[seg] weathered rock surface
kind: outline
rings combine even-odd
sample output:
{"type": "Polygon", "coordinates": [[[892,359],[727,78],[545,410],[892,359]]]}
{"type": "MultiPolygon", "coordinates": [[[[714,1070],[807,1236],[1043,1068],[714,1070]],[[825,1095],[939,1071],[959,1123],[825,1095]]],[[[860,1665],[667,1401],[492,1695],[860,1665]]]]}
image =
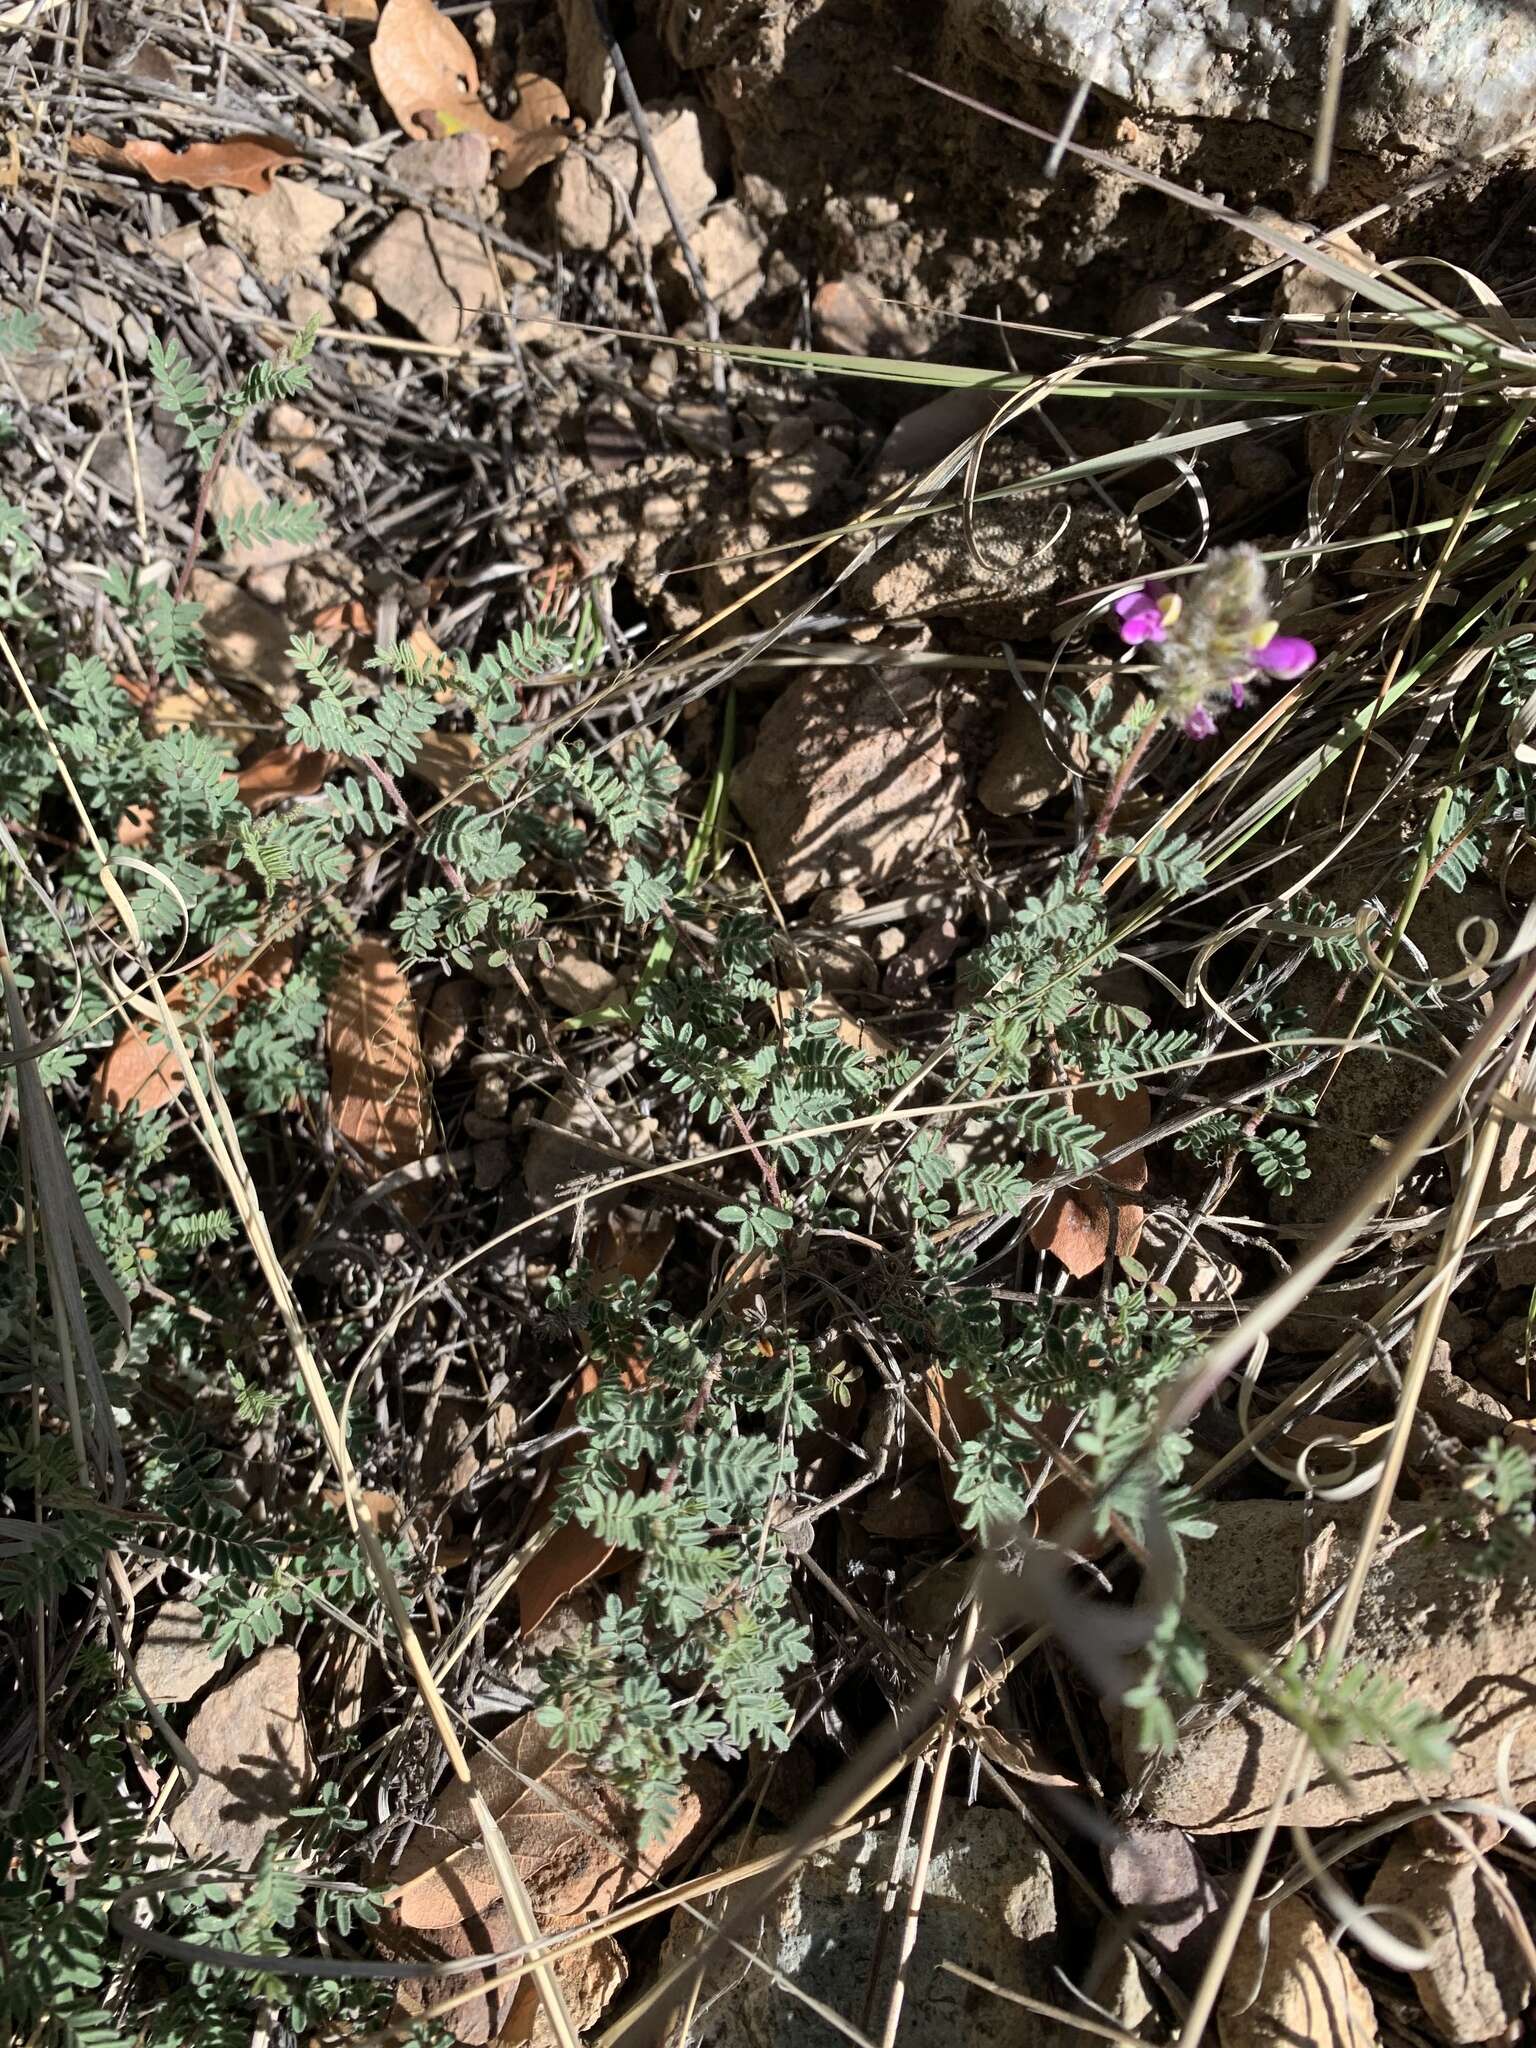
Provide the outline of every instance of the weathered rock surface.
{"type": "Polygon", "coordinates": [[[770,708],[760,728],[756,747],[733,776],[732,799],[751,833],[755,850],[787,902],[795,902],[833,884],[883,882],[914,863],[950,831],[958,814],[961,786],[959,762],[941,714],[939,682],[932,671],[900,672],[874,679],[845,669],[816,669],[799,678],[770,708]]]}
{"type": "MultiPolygon", "coordinates": [[[[553,225],[563,248],[601,253],[633,231],[646,251],[655,250],[672,231],[669,215],[643,156],[627,114],[612,118],[584,152],[568,151],[556,165],[552,187],[553,225]]],[[[656,156],[685,227],[693,228],[717,194],[711,161],[716,153],[708,118],[696,102],[681,100],[647,108],[647,125],[656,156]]]]}
{"type": "Polygon", "coordinates": [[[264,1840],[285,1821],[312,1779],[311,1754],[300,1703],[300,1661],[292,1647],[275,1646],[264,1651],[204,1701],[187,1728],[186,1745],[201,1768],[199,1778],[183,1794],[170,1815],[170,1828],[188,1855],[198,1861],[220,1859],[245,1870],[253,1866],[264,1840]]]}
{"type": "MultiPolygon", "coordinates": [[[[902,2048],[1056,2048],[1065,2038],[1051,2022],[974,1988],[940,1968],[948,1960],[1025,1995],[1051,2000],[1060,1996],[1051,1968],[1056,1948],[1056,1911],[1049,1860],[1019,1820],[1008,1812],[966,1807],[958,1800],[946,1802],[930,1869],[901,2026],[902,2048]]],[[[744,1936],[744,1943],[795,1986],[857,2025],[882,1924],[881,1895],[890,1873],[894,1832],[870,1830],[800,1864],[769,1905],[760,1937],[744,1936]]],[[[761,1969],[745,1969],[734,1956],[709,1974],[689,2034],[690,2048],[829,2048],[843,2038],[761,1969]]],[[[698,1941],[698,1922],[681,1912],[674,1919],[662,1961],[666,1968],[690,1953],[698,1941]]],[[[876,1986],[875,2013],[883,2013],[897,1943],[889,1940],[876,1986]]],[[[898,1874],[903,1883],[911,1877],[916,1843],[908,1842],[898,1874]]],[[[788,1841],[756,1838],[749,1853],[772,1854],[788,1841]]]]}
{"type": "Polygon", "coordinates": [[[150,1622],[136,1651],[137,1675],[149,1700],[158,1706],[173,1705],[191,1700],[218,1675],[222,1660],[212,1655],[197,1607],[188,1600],[170,1600],[161,1607],[150,1622]]]}
{"type": "MultiPolygon", "coordinates": [[[[884,617],[943,616],[958,619],[980,631],[1017,635],[1044,614],[1057,596],[1081,591],[1128,573],[1140,564],[1141,541],[1134,523],[1115,514],[1083,487],[1071,486],[994,498],[978,494],[970,534],[960,507],[913,519],[849,577],[846,588],[853,604],[884,617]]],[[[984,471],[980,494],[1048,473],[1048,463],[1014,453],[984,471]]]]}
{"type": "Polygon", "coordinates": [[[1378,2037],[1372,1998],[1342,1950],[1330,1941],[1323,1923],[1302,1897],[1289,1897],[1268,1913],[1262,1924],[1257,1910],[1245,1926],[1223,1986],[1218,2007],[1218,2027],[1222,2048],[1321,2048],[1372,2048],[1378,2037]]]}
{"type": "MultiPolygon", "coordinates": [[[[1453,1542],[1417,1536],[1392,1548],[1404,1529],[1389,1522],[1364,1591],[1348,1660],[1392,1675],[1412,1699],[1459,1722],[1458,1748],[1447,1769],[1417,1773],[1412,1786],[1385,1749],[1357,1744],[1338,1760],[1351,1789],[1336,1786],[1320,1767],[1312,1766],[1285,1817],[1306,1827],[1326,1827],[1386,1810],[1418,1792],[1429,1798],[1490,1796],[1496,1791],[1500,1744],[1509,1740],[1509,1778],[1515,1788],[1536,1786],[1536,1609],[1522,1585],[1470,1579],[1459,1569],[1453,1542]]],[[[1306,1515],[1294,1501],[1214,1502],[1215,1536],[1188,1547],[1188,1590],[1193,1612],[1206,1609],[1262,1656],[1289,1640],[1300,1599],[1312,1607],[1347,1575],[1363,1511],[1357,1507],[1318,1508],[1306,1515]]],[[[1265,1702],[1249,1696],[1230,1715],[1185,1729],[1178,1753],[1148,1766],[1141,1809],[1145,1816],[1196,1831],[1225,1831],[1258,1825],[1279,1785],[1296,1740],[1292,1725],[1265,1702]]],[[[1216,1705],[1243,1682],[1240,1670],[1213,1648],[1205,1699],[1216,1705]]],[[[1128,1759],[1135,1757],[1134,1717],[1127,1714],[1123,1734],[1128,1759]]]]}
{"type": "MultiPolygon", "coordinates": [[[[1455,156],[1503,139],[1525,124],[1536,83],[1536,19],[1521,5],[1455,0],[1356,0],[1350,9],[1350,40],[1340,118],[1340,142],[1357,150],[1404,146],[1435,156],[1455,156]]],[[[1215,0],[1158,0],[1158,5],[1120,9],[1095,68],[1100,89],[1146,112],[1185,119],[1267,122],[1310,135],[1315,125],[1320,81],[1325,72],[1332,8],[1298,8],[1288,0],[1258,0],[1238,15],[1215,0]]],[[[948,0],[947,30],[954,43],[997,69],[1032,79],[1043,70],[1075,80],[1112,18],[1092,0],[948,0]]]]}
{"type": "MultiPolygon", "coordinates": [[[[1433,2032],[1443,2041],[1460,2044],[1490,2040],[1518,2021],[1530,2002],[1531,1984],[1519,1941],[1473,1855],[1430,1820],[1406,1828],[1395,1840],[1366,1897],[1370,1909],[1395,1909],[1383,1922],[1391,1932],[1410,1940],[1422,1940],[1431,1957],[1426,1966],[1411,1975],[1433,2032]]],[[[1477,1828],[1476,1820],[1458,1816],[1460,1826],[1477,1828]]]]}

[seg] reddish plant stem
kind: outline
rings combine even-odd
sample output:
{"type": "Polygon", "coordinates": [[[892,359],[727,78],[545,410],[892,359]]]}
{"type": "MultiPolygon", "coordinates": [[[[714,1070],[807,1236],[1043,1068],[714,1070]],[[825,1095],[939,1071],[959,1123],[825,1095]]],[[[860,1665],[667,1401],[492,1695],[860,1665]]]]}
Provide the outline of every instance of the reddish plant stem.
{"type": "Polygon", "coordinates": [[[1163,714],[1159,711],[1149,721],[1133,744],[1123,760],[1091,830],[1076,876],[1078,887],[1084,886],[1092,875],[1106,836],[1134,775],[1162,723],[1163,714]]]}
{"type": "Polygon", "coordinates": [[[173,593],[174,600],[179,602],[183,599],[200,551],[213,485],[238,429],[239,421],[231,421],[221,436],[208,467],[201,479],[194,507],[191,531],[185,557],[173,593]]]}
{"type": "Polygon", "coordinates": [[[783,1199],[774,1167],[758,1145],[751,1130],[737,1106],[731,1102],[726,1103],[727,1110],[762,1177],[775,1206],[783,1207],[783,1199]]]}

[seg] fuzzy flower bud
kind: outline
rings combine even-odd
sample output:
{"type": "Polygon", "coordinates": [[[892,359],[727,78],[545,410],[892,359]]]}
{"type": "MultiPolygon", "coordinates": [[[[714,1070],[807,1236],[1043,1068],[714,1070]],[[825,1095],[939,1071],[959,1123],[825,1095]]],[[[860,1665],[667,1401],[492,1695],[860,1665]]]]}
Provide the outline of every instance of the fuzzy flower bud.
{"type": "Polygon", "coordinates": [[[1280,633],[1268,609],[1264,566],[1256,550],[1246,545],[1214,552],[1178,593],[1155,578],[1122,595],[1115,603],[1121,640],[1129,646],[1147,645],[1153,656],[1152,676],[1167,708],[1192,738],[1208,737],[1215,732],[1217,713],[1228,705],[1243,707],[1248,689],[1260,676],[1292,681],[1313,665],[1317,652],[1309,641],[1280,633]]]}

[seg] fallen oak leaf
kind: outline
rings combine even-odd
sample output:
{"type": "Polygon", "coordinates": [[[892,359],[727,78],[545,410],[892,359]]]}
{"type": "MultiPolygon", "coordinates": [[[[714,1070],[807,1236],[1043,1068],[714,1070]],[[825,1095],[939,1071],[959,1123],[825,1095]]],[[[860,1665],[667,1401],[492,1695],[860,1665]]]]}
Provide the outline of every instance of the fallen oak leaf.
{"type": "MultiPolygon", "coordinates": [[[[285,980],[293,965],[295,947],[291,937],[262,943],[252,953],[215,955],[201,970],[188,970],[167,994],[167,1003],[179,1022],[218,1037],[233,1025],[239,1007],[259,993],[271,993],[285,980]]],[[[91,1112],[96,1117],[106,1108],[121,1114],[131,1108],[146,1115],[166,1106],[180,1094],[185,1079],[173,1048],[150,1023],[136,1020],[126,1025],[96,1070],[92,1083],[91,1112]]]]}
{"type": "Polygon", "coordinates": [[[518,104],[508,121],[495,117],[479,98],[480,78],[473,50],[456,25],[430,0],[387,0],[369,54],[377,88],[404,133],[413,140],[437,140],[468,131],[480,133],[505,157],[496,182],[509,190],[563,152],[570,140],[568,103],[557,84],[534,73],[520,74],[514,82],[518,104]]]}
{"type": "Polygon", "coordinates": [[[444,799],[467,803],[480,810],[494,809],[498,800],[491,788],[477,774],[485,765],[483,753],[475,736],[467,732],[433,730],[424,735],[411,766],[412,773],[428,783],[444,799]]]}
{"type": "Polygon", "coordinates": [[[415,1010],[407,980],[390,945],[379,939],[360,939],[347,954],[332,986],[326,1008],[332,1127],[377,1176],[424,1157],[432,1141],[431,1101],[415,1010]]]}
{"type": "Polygon", "coordinates": [[[276,172],[299,158],[296,150],[278,137],[236,137],[220,142],[196,142],[177,152],[161,142],[136,137],[116,146],[93,134],[71,137],[71,153],[85,159],[142,171],[157,183],[197,190],[216,188],[237,189],[258,197],[270,193],[276,172]]]}
{"type": "Polygon", "coordinates": [[[237,783],[240,800],[256,815],[283,799],[311,796],[318,793],[335,764],[335,757],[327,753],[310,750],[296,743],[286,743],[263,752],[238,772],[237,783]]]}
{"type": "MultiPolygon", "coordinates": [[[[563,1600],[592,1581],[618,1573],[632,1560],[630,1553],[607,1543],[572,1518],[560,1524],[546,1542],[528,1558],[517,1580],[520,1632],[526,1636],[563,1600]]],[[[601,1374],[591,1362],[584,1364],[565,1399],[556,1424],[556,1434],[562,1436],[579,1421],[579,1402],[596,1389],[601,1374]]],[[[545,1483],[529,1529],[530,1540],[549,1523],[562,1466],[568,1461],[569,1444],[559,1449],[546,1473],[545,1483]]],[[[623,1367],[622,1382],[630,1392],[637,1392],[646,1385],[647,1369],[644,1360],[632,1359],[623,1367]]],[[[640,1485],[645,1474],[643,1465],[625,1475],[631,1492],[640,1485]]]]}
{"type": "Polygon", "coordinates": [[[471,132],[482,134],[502,159],[496,174],[496,186],[505,191],[519,188],[534,172],[563,154],[571,139],[570,108],[559,85],[537,73],[519,73],[513,83],[518,100],[510,119],[495,118],[478,99],[432,110],[431,117],[439,137],[445,140],[458,133],[471,132]]]}
{"type": "Polygon", "coordinates": [[[370,62],[378,90],[404,133],[414,140],[432,139],[432,129],[421,124],[420,115],[476,98],[480,89],[478,67],[471,46],[456,25],[439,10],[434,0],[386,0],[370,51],[370,62]]]}
{"type": "MultiPolygon", "coordinates": [[[[1110,1207],[1107,1198],[1091,1183],[1083,1183],[1057,1192],[1029,1233],[1034,1248],[1052,1253],[1078,1279],[1103,1267],[1110,1250],[1110,1207]]],[[[1150,1097],[1139,1086],[1122,1098],[1100,1089],[1077,1090],[1067,1098],[1068,1108],[1101,1129],[1111,1152],[1145,1134],[1151,1123],[1150,1097]]],[[[1115,1200],[1115,1254],[1121,1258],[1131,1257],[1140,1238],[1146,1211],[1137,1203],[1115,1200]]],[[[1116,1189],[1134,1193],[1145,1187],[1148,1172],[1145,1154],[1139,1150],[1105,1169],[1103,1177],[1116,1189]]]]}
{"type": "MultiPolygon", "coordinates": [[[[540,2013],[539,1992],[530,1977],[497,1984],[505,1966],[487,1962],[481,1968],[438,1979],[402,1979],[397,1987],[394,2020],[403,2027],[424,2016],[468,2048],[493,2041],[507,2048],[536,2038],[546,2042],[552,2037],[536,2030],[540,2013]],[[479,1992],[483,1981],[484,1993],[457,2004],[466,1992],[479,1992]]],[[[382,1923],[376,1937],[378,1949],[390,1959],[411,1962],[462,1962],[516,1950],[520,1939],[505,1906],[493,1906],[459,1924],[422,1932],[382,1923]]],[[[589,1944],[557,1958],[551,1966],[579,2035],[585,2036],[626,1980],[629,1968],[623,1951],[611,1937],[599,1936],[589,1944]]],[[[545,1920],[542,1932],[568,1931],[545,1920]]]]}
{"type": "MultiPolygon", "coordinates": [[[[613,1786],[580,1757],[556,1748],[552,1735],[527,1713],[472,1759],[471,1778],[501,1831],[542,1931],[587,1920],[608,1912],[616,1902],[644,1888],[678,1860],[718,1812],[726,1780],[708,1767],[691,1771],[664,1834],[641,1855],[641,1817],[613,1786]]],[[[469,1789],[453,1778],[437,1798],[430,1823],[416,1832],[394,1869],[387,1900],[400,1927],[421,1930],[451,1927],[494,1908],[501,1898],[499,1883],[475,1821],[469,1789]]]]}

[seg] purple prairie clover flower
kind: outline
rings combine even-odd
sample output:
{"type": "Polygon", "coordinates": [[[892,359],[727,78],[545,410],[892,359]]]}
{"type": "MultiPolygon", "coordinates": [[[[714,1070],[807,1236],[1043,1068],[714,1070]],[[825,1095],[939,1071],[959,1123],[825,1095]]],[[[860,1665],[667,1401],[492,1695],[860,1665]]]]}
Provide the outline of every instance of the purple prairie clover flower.
{"type": "Polygon", "coordinates": [[[1244,707],[1249,689],[1260,677],[1291,682],[1306,672],[1317,659],[1315,646],[1302,638],[1281,634],[1268,608],[1264,566],[1255,549],[1241,546],[1212,553],[1177,593],[1161,580],[1151,579],[1115,599],[1121,641],[1128,646],[1148,646],[1153,661],[1147,677],[1156,685],[1166,708],[1192,738],[1214,735],[1218,713],[1227,706],[1244,707]]]}

